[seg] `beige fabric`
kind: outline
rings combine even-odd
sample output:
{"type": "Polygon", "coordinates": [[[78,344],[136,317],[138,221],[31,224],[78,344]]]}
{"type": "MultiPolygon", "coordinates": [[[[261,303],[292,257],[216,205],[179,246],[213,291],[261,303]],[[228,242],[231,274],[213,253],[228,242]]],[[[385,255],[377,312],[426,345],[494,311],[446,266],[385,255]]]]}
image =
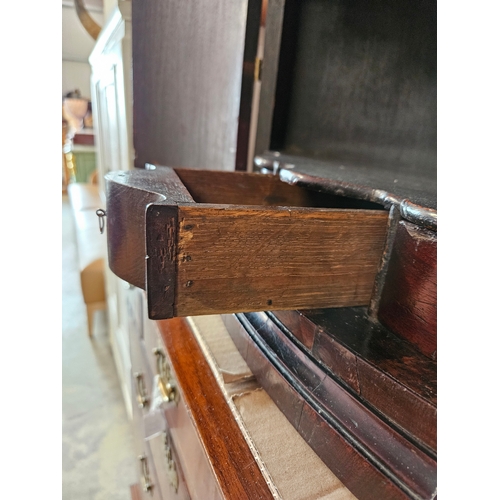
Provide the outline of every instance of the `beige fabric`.
{"type": "Polygon", "coordinates": [[[352,494],[327,467],[293,427],[268,395],[257,383],[253,377],[249,377],[250,371],[246,363],[239,353],[219,315],[192,317],[188,319],[224,393],[247,442],[268,481],[275,496],[284,500],[357,500],[352,494]]]}
{"type": "Polygon", "coordinates": [[[213,316],[201,316],[192,318],[203,332],[203,337],[209,348],[218,366],[219,371],[222,376],[225,383],[229,383],[239,381],[253,377],[253,375],[231,339],[220,316],[216,315],[213,316]]]}
{"type": "Polygon", "coordinates": [[[259,389],[242,395],[232,396],[234,401],[244,422],[274,482],[284,499],[289,500],[351,500],[355,498],[351,493],[327,467],[305,441],[297,432],[263,389],[259,389]]]}

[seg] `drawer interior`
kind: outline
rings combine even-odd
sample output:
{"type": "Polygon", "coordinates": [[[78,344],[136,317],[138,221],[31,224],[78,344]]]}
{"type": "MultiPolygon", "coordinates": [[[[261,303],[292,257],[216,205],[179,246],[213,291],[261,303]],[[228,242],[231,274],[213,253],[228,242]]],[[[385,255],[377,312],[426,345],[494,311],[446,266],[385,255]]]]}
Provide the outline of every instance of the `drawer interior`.
{"type": "Polygon", "coordinates": [[[147,292],[148,316],[152,319],[251,311],[363,306],[369,303],[385,245],[388,225],[388,211],[376,204],[342,196],[334,196],[301,187],[287,183],[272,175],[231,172],[160,168],[144,171],[118,172],[107,176],[108,251],[110,267],[115,274],[147,292]]]}
{"type": "Polygon", "coordinates": [[[200,170],[180,168],[174,170],[196,203],[241,205],[278,206],[311,207],[316,208],[337,208],[375,210],[383,209],[382,205],[368,201],[309,190],[298,186],[287,184],[275,176],[255,173],[219,171],[200,170]]]}

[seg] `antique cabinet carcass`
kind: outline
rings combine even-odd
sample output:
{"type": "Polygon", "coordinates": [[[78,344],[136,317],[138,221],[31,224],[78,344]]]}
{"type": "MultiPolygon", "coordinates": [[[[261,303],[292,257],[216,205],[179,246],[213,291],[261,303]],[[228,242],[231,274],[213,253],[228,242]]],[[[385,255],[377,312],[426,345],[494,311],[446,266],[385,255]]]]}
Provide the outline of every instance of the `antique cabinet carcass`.
{"type": "Polygon", "coordinates": [[[311,498],[312,490],[324,481],[331,487],[322,493],[363,499],[394,498],[430,499],[437,497],[436,461],[437,363],[436,300],[437,209],[436,198],[436,2],[383,2],[360,4],[344,1],[216,2],[209,8],[190,1],[181,3],[138,0],[133,5],[134,109],[135,171],[110,173],[106,178],[109,264],[112,271],[135,288],[130,310],[142,326],[131,329],[132,378],[137,399],[138,465],[144,496],[204,498],[311,498]],[[261,436],[274,407],[287,418],[274,432],[289,426],[292,446],[265,447],[273,435],[261,436]],[[308,455],[291,492],[283,479],[297,449],[308,455]],[[238,369],[232,372],[221,360],[226,348],[238,359],[238,369]],[[268,398],[254,421],[250,418],[260,396],[268,398]],[[192,467],[199,470],[207,491],[201,492],[192,467]],[[148,329],[156,331],[155,341],[148,340],[148,329]],[[255,399],[245,407],[241,396],[255,399]],[[310,490],[298,490],[305,481],[310,490]]]}

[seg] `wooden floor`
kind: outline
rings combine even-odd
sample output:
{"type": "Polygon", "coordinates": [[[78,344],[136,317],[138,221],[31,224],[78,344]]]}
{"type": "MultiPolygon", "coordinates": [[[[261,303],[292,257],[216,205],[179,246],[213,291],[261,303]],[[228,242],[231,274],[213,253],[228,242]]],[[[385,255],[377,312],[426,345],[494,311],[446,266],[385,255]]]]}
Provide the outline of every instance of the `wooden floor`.
{"type": "Polygon", "coordinates": [[[63,194],[62,207],[62,496],[63,500],[130,500],[130,485],[138,481],[135,467],[131,425],[127,418],[125,407],[106,329],[106,315],[102,312],[96,312],[94,336],[91,340],[87,334],[87,318],[80,287],[75,245],[73,221],[67,198],[63,194]]]}

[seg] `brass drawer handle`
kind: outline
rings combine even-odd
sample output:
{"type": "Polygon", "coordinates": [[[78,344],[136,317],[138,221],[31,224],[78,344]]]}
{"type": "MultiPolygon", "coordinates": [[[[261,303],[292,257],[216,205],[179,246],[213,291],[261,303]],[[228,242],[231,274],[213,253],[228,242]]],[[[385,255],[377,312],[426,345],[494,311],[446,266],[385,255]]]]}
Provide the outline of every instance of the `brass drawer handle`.
{"type": "Polygon", "coordinates": [[[158,387],[163,399],[165,402],[174,401],[176,397],[176,390],[174,386],[170,383],[171,375],[171,370],[165,355],[160,348],[157,347],[153,349],[153,353],[156,357],[156,361],[158,378],[158,387]]]}
{"type": "Polygon", "coordinates": [[[149,402],[149,399],[147,395],[144,381],[144,377],[142,373],[138,372],[133,374],[136,380],[137,392],[137,400],[139,408],[146,408],[149,402]]]}
{"type": "Polygon", "coordinates": [[[160,348],[156,347],[153,350],[153,354],[155,355],[156,359],[157,372],[159,376],[167,380],[170,378],[170,367],[168,363],[165,354],[160,348]]]}
{"type": "Polygon", "coordinates": [[[148,493],[148,492],[152,494],[153,485],[149,477],[149,471],[147,463],[147,457],[144,455],[140,455],[138,458],[141,464],[141,480],[142,488],[144,492],[148,493]]]}

